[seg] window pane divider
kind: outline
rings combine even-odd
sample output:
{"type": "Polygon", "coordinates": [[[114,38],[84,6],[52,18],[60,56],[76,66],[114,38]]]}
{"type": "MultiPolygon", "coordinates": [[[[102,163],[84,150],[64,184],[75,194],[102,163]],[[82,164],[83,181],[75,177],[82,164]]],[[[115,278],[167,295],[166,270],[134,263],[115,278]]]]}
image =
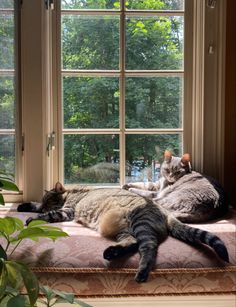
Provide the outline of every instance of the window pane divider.
{"type": "Polygon", "coordinates": [[[88,9],[64,9],[60,11],[62,15],[114,15],[118,16],[123,13],[127,16],[184,16],[184,11],[182,10],[131,10],[124,10],[126,11],[118,10],[112,10],[108,9],[104,10],[88,9]]]}
{"type": "MultiPolygon", "coordinates": [[[[126,77],[135,76],[183,76],[184,74],[184,70],[125,70],[124,72],[126,77]]],[[[62,76],[112,76],[119,77],[121,73],[121,70],[62,70],[62,76]]]]}
{"type": "Polygon", "coordinates": [[[15,133],[15,129],[0,129],[0,135],[14,135],[15,133]]]}
{"type": "Polygon", "coordinates": [[[12,14],[13,16],[14,12],[14,7],[13,9],[9,8],[3,9],[5,8],[0,8],[0,14],[10,14],[11,15],[12,14]]]}
{"type": "Polygon", "coordinates": [[[158,128],[151,129],[147,129],[147,128],[145,129],[126,129],[125,132],[127,134],[159,134],[171,134],[182,133],[183,131],[183,129],[181,128],[173,128],[175,129],[170,128],[156,129],[158,128]]]}
{"type": "Polygon", "coordinates": [[[120,129],[94,129],[90,128],[92,129],[63,129],[62,132],[64,134],[118,134],[120,133],[120,129]]]}
{"type": "Polygon", "coordinates": [[[119,77],[120,75],[120,71],[118,70],[62,70],[62,76],[112,76],[119,77]]]}
{"type": "Polygon", "coordinates": [[[158,10],[159,11],[153,10],[134,10],[130,11],[125,11],[125,15],[128,16],[159,16],[163,17],[164,16],[184,16],[184,11],[174,10],[169,11],[165,10],[162,11],[158,10]]]}
{"type": "Polygon", "coordinates": [[[128,77],[133,76],[131,77],[140,76],[175,76],[182,76],[184,75],[184,71],[182,70],[126,70],[125,75],[126,73],[126,77],[128,77]]]}
{"type": "MultiPolygon", "coordinates": [[[[183,132],[183,128],[153,128],[148,129],[148,128],[143,129],[136,128],[138,129],[130,129],[126,128],[128,129],[124,129],[124,133],[127,134],[172,134],[181,133],[183,132]]],[[[67,135],[70,134],[119,134],[123,133],[122,129],[111,128],[109,129],[79,129],[67,128],[69,129],[64,129],[62,130],[63,134],[67,135]]]]}
{"type": "Polygon", "coordinates": [[[0,69],[0,76],[14,76],[15,72],[15,70],[13,69],[0,69]]]}

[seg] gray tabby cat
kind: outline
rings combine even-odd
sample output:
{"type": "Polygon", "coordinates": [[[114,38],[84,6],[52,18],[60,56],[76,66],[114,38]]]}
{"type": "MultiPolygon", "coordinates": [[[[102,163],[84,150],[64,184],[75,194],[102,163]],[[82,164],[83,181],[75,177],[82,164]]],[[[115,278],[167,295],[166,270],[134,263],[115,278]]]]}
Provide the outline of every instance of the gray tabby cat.
{"type": "Polygon", "coordinates": [[[18,211],[35,212],[40,212],[36,218],[28,218],[27,223],[35,219],[41,219],[51,223],[74,220],[100,232],[103,236],[113,238],[117,240],[117,244],[108,247],[104,252],[103,257],[109,261],[125,255],[131,253],[139,251],[140,255],[140,260],[138,269],[135,279],[138,282],[143,282],[147,280],[149,273],[155,265],[158,246],[170,235],[189,244],[195,244],[202,243],[210,246],[221,259],[227,262],[229,261],[228,252],[223,242],[216,236],[212,233],[188,226],[183,224],[161,207],[155,204],[150,200],[137,195],[131,192],[117,188],[100,188],[94,189],[82,187],[71,190],[67,190],[58,182],[53,190],[46,192],[41,203],[24,203],[18,206],[18,211]]]}
{"type": "Polygon", "coordinates": [[[160,172],[160,178],[157,182],[141,183],[132,183],[124,185],[123,188],[135,193],[141,196],[153,199],[153,201],[170,212],[178,219],[183,222],[190,223],[199,223],[222,217],[227,212],[228,208],[227,196],[221,185],[214,179],[203,175],[197,172],[191,170],[190,159],[189,154],[185,154],[181,157],[174,157],[170,151],[165,151],[164,158],[160,172]]]}

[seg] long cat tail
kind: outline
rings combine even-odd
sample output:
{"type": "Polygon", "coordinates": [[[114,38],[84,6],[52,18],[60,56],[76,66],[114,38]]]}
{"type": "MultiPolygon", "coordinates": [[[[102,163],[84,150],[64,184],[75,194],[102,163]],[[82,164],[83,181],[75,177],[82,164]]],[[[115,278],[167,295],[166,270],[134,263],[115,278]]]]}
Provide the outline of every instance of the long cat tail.
{"type": "Polygon", "coordinates": [[[182,223],[172,216],[168,216],[168,225],[170,233],[171,236],[187,243],[193,244],[197,243],[201,243],[205,244],[209,246],[215,251],[218,256],[226,262],[229,262],[229,257],[227,249],[224,243],[220,238],[213,234],[209,232],[202,230],[198,228],[191,227],[187,225],[182,223]]]}

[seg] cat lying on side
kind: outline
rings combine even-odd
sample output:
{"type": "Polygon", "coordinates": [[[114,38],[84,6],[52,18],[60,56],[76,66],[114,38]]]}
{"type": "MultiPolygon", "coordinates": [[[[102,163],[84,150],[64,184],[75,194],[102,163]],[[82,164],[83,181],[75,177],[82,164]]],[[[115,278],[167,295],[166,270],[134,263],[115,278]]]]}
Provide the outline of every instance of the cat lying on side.
{"type": "Polygon", "coordinates": [[[41,203],[24,203],[18,206],[18,211],[23,212],[39,212],[37,218],[28,218],[27,223],[35,219],[41,219],[51,223],[74,220],[100,232],[104,237],[111,237],[117,240],[116,244],[108,247],[104,252],[103,257],[108,260],[112,260],[129,253],[139,251],[140,255],[139,265],[135,279],[138,282],[143,282],[147,280],[149,273],[155,265],[158,246],[170,235],[189,244],[202,243],[211,247],[222,260],[229,262],[228,252],[224,244],[218,237],[211,233],[183,224],[162,207],[150,200],[123,189],[115,188],[100,188],[94,189],[83,187],[78,187],[78,189],[66,190],[59,181],[52,190],[47,192],[44,196],[41,203]]]}
{"type": "Polygon", "coordinates": [[[181,157],[174,157],[170,151],[165,151],[164,158],[160,172],[160,179],[156,182],[142,183],[129,183],[124,185],[123,188],[144,197],[150,198],[161,207],[166,209],[174,215],[178,219],[183,222],[190,223],[199,223],[204,222],[221,217],[227,212],[228,208],[227,196],[221,185],[214,179],[203,175],[197,172],[191,170],[190,159],[189,154],[185,154],[181,157]]]}

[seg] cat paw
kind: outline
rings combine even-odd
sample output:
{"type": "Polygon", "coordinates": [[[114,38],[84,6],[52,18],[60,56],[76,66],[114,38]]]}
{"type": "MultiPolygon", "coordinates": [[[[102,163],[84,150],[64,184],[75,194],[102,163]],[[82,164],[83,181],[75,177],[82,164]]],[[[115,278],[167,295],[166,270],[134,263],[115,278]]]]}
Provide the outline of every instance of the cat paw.
{"type": "Polygon", "coordinates": [[[122,187],[122,189],[129,190],[129,189],[131,186],[128,182],[126,185],[125,183],[122,187]]]}
{"type": "Polygon", "coordinates": [[[139,283],[146,282],[148,277],[149,273],[147,270],[143,270],[138,272],[137,273],[135,276],[135,281],[139,283]]]}
{"type": "Polygon", "coordinates": [[[26,220],[25,225],[28,226],[30,222],[34,220],[34,218],[30,217],[26,220]]]}
{"type": "Polygon", "coordinates": [[[31,203],[23,203],[19,205],[18,204],[17,211],[20,212],[29,212],[31,207],[31,203]]]}
{"type": "Polygon", "coordinates": [[[123,247],[119,245],[115,245],[117,246],[111,246],[104,250],[103,257],[105,259],[110,261],[111,260],[117,258],[122,255],[123,249],[123,247]]]}

